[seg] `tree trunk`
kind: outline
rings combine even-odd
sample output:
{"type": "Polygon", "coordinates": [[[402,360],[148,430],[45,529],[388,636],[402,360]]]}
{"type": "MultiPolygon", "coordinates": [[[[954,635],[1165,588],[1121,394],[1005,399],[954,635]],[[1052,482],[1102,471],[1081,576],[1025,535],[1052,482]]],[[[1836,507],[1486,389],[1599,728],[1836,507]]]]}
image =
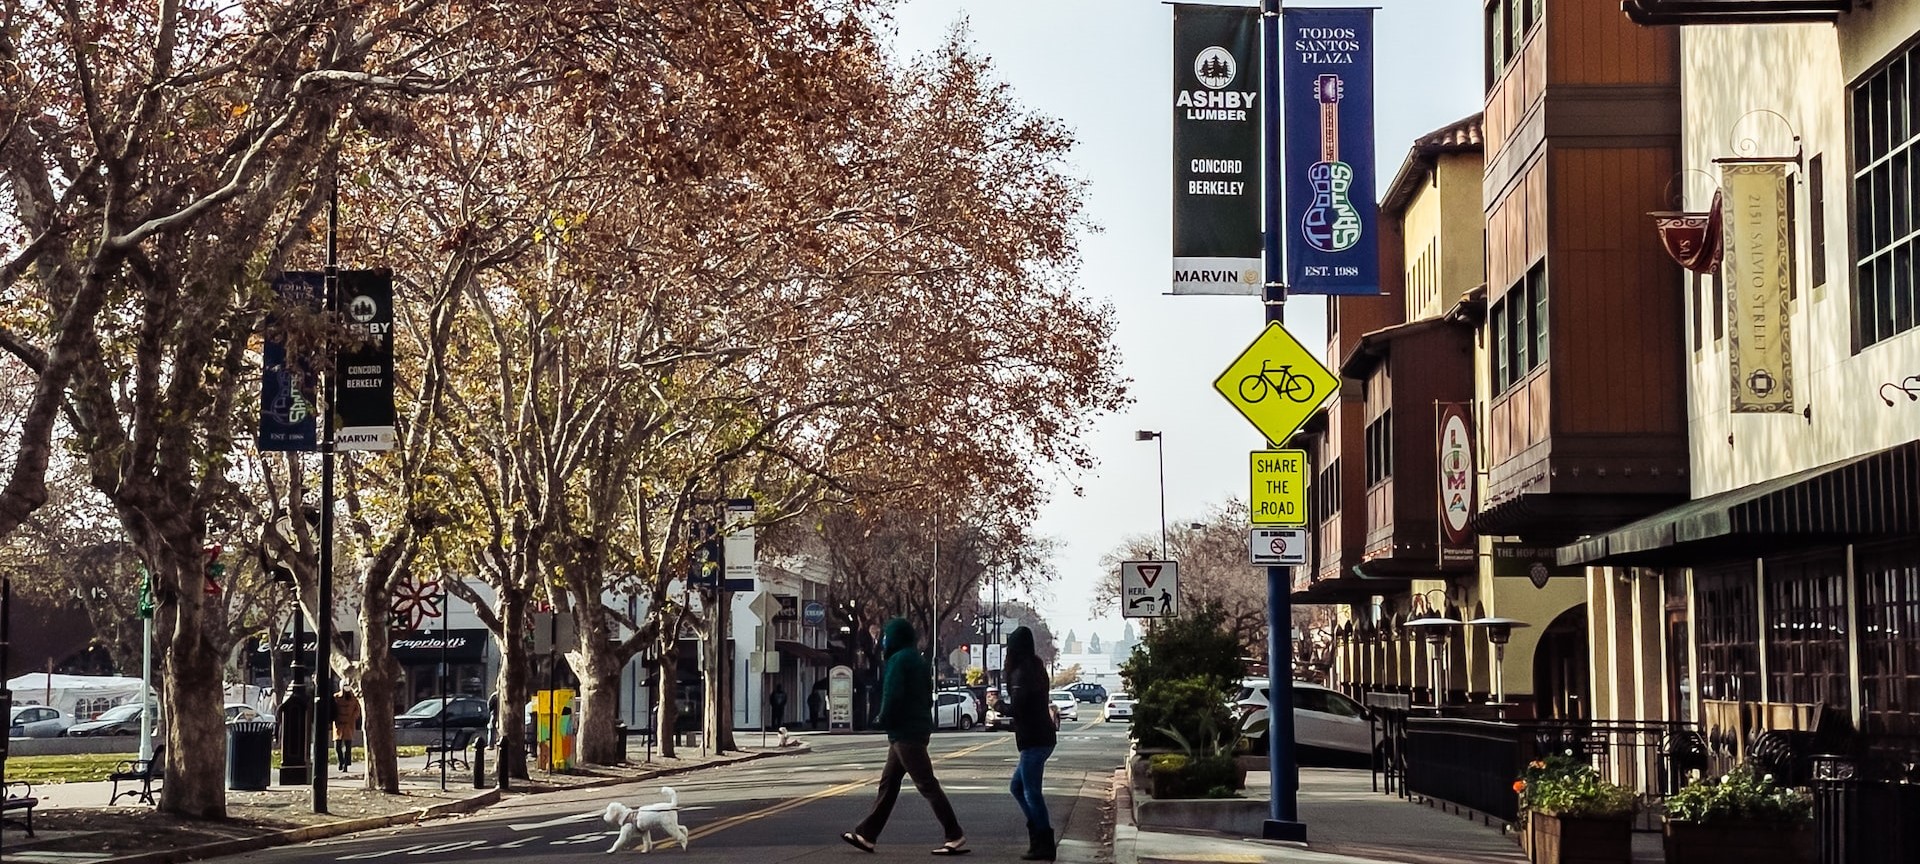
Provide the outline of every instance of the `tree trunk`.
{"type": "Polygon", "coordinates": [[[527,641],[528,637],[528,592],[518,587],[507,587],[499,591],[500,646],[502,662],[496,689],[499,699],[500,753],[497,777],[499,786],[506,788],[508,778],[527,779],[525,706],[529,698],[527,641]]]}
{"type": "Polygon", "coordinates": [[[657,685],[654,693],[657,743],[663,758],[676,758],[676,743],[675,728],[678,720],[677,701],[678,621],[663,621],[658,642],[657,685]]]}
{"type": "Polygon", "coordinates": [[[580,680],[581,696],[584,712],[579,729],[579,756],[584,763],[608,765],[626,762],[624,740],[616,733],[622,668],[611,645],[603,641],[588,647],[580,680]]]}
{"type": "Polygon", "coordinates": [[[220,651],[209,637],[200,539],[188,530],[149,546],[167,549],[174,554],[153,556],[154,567],[167,571],[165,581],[172,590],[172,628],[166,639],[163,689],[166,721],[166,779],[158,806],[161,811],[195,819],[225,819],[225,735],[220,651]]]}
{"type": "MultiPolygon", "coordinates": [[[[367,769],[366,788],[398,795],[399,785],[394,727],[394,690],[399,665],[391,657],[391,639],[387,615],[368,614],[363,610],[361,621],[360,655],[365,659],[360,681],[367,769]]],[[[375,592],[368,592],[371,601],[375,592]]]]}

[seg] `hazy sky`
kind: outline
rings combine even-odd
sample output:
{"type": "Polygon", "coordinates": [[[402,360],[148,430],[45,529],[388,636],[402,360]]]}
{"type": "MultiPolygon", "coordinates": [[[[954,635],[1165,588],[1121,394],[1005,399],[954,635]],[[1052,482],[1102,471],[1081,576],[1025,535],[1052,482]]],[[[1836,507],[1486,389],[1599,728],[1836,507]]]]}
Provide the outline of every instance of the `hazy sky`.
{"type": "MultiPolygon", "coordinates": [[[[1171,8],[1157,0],[904,0],[897,13],[898,45],[903,56],[936,48],[956,22],[968,22],[972,42],[1031,109],[1064,120],[1079,136],[1071,171],[1089,182],[1088,214],[1104,231],[1083,238],[1082,291],[1110,301],[1118,313],[1117,340],[1134,403],[1125,413],[1100,420],[1088,443],[1100,462],[1091,474],[1058,478],[1054,500],[1044,509],[1038,530],[1061,542],[1055,564],[1062,578],[1037,603],[1056,633],[1097,631],[1106,639],[1120,633],[1120,619],[1092,620],[1092,590],[1102,577],[1098,559],[1132,536],[1158,535],[1160,508],[1155,443],[1135,441],[1135,429],[1164,431],[1167,521],[1174,526],[1201,517],[1214,505],[1247,494],[1247,452],[1263,445],[1261,437],[1210,385],[1262,326],[1259,303],[1252,297],[1169,296],[1171,229],[1171,8]]],[[[1376,6],[1378,178],[1384,191],[1415,137],[1477,112],[1482,108],[1480,0],[1377,0],[1352,4],[1376,6]]],[[[1317,354],[1325,344],[1323,297],[1299,297],[1287,307],[1288,328],[1317,354]]]]}

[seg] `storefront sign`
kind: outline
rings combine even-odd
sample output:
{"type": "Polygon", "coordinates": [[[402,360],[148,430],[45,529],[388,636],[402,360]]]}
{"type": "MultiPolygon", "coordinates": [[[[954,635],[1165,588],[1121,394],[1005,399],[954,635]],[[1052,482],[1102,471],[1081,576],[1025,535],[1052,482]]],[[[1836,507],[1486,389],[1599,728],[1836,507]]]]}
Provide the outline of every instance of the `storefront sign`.
{"type": "Polygon", "coordinates": [[[1787,166],[1780,162],[1722,164],[1725,219],[1724,285],[1728,323],[1732,413],[1791,413],[1794,409],[1792,363],[1789,331],[1791,282],[1788,223],[1787,166]]]}
{"type": "Polygon", "coordinates": [[[1438,521],[1440,529],[1439,564],[1474,561],[1477,542],[1470,523],[1474,502],[1474,463],[1469,405],[1462,403],[1441,403],[1437,408],[1438,521]]]}
{"type": "Polygon", "coordinates": [[[1261,102],[1259,90],[1259,11],[1253,8],[1174,4],[1173,159],[1173,294],[1261,295],[1262,291],[1261,178],[1261,102]]]}
{"type": "Polygon", "coordinates": [[[1520,577],[1530,579],[1536,587],[1543,588],[1551,578],[1581,578],[1585,575],[1582,567],[1561,567],[1556,563],[1557,547],[1509,542],[1495,541],[1492,545],[1491,571],[1495,577],[1520,577]]]}

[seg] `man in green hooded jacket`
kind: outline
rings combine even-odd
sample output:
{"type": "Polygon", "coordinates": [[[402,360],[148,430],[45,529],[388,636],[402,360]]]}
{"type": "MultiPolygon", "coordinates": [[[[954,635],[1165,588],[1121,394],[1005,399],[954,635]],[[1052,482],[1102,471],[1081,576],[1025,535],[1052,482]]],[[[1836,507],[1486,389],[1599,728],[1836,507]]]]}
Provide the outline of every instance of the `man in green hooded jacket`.
{"type": "Polygon", "coordinates": [[[918,650],[916,633],[907,619],[895,617],[883,627],[881,653],[884,658],[878,726],[887,732],[889,743],[888,756],[880,777],[877,797],[870,813],[852,831],[841,834],[843,841],[871,854],[899,795],[902,775],[911,776],[916,788],[929,803],[941,825],[946,842],[932,852],[938,855],[955,855],[968,853],[961,828],[933,770],[927,748],[933,728],[933,691],[931,666],[918,650]]]}

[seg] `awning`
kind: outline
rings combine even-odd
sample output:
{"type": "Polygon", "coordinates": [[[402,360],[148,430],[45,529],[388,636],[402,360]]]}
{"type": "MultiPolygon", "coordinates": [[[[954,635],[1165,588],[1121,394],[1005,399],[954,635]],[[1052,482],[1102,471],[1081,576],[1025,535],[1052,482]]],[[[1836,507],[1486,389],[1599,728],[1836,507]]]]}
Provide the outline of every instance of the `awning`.
{"type": "Polygon", "coordinates": [[[1684,566],[1737,558],[1755,558],[1779,548],[1803,548],[1812,543],[1844,543],[1881,536],[1920,534],[1920,440],[1699,499],[1561,548],[1557,557],[1561,565],[1629,565],[1684,566]]]}
{"type": "Polygon", "coordinates": [[[809,646],[800,642],[788,640],[780,640],[775,643],[775,650],[787,656],[811,663],[822,665],[831,665],[831,656],[827,651],[809,646]]]}
{"type": "Polygon", "coordinates": [[[1850,0],[1623,0],[1622,9],[1630,20],[1644,26],[1811,23],[1831,23],[1852,6],[1850,0]]]}

